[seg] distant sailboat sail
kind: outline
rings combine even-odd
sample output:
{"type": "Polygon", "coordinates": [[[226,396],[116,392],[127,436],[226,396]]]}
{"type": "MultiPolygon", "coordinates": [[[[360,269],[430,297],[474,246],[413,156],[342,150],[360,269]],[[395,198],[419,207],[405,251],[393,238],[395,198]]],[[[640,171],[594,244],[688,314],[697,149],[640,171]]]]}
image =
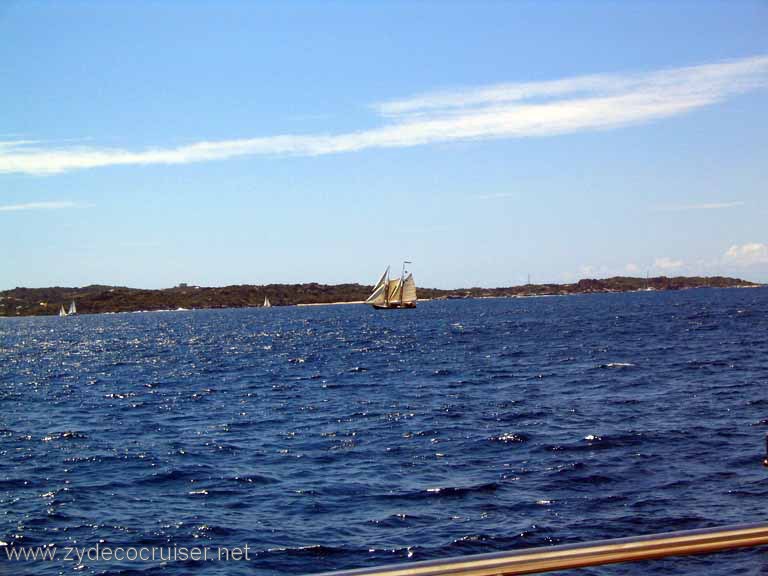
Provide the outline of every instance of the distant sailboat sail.
{"type": "Polygon", "coordinates": [[[59,316],[62,317],[64,317],[68,315],[63,305],[61,305],[59,312],[59,316]]]}
{"type": "Polygon", "coordinates": [[[392,279],[389,278],[389,266],[375,286],[371,294],[365,302],[377,309],[406,308],[414,308],[417,300],[416,289],[412,274],[405,275],[405,264],[411,262],[405,262],[403,266],[403,272],[400,278],[392,279]]]}
{"type": "Polygon", "coordinates": [[[265,296],[263,307],[267,308],[271,307],[271,304],[267,296],[265,296]]]}
{"type": "Polygon", "coordinates": [[[75,301],[73,300],[70,305],[68,312],[68,315],[73,315],[77,314],[76,305],[75,306],[75,301]]]}

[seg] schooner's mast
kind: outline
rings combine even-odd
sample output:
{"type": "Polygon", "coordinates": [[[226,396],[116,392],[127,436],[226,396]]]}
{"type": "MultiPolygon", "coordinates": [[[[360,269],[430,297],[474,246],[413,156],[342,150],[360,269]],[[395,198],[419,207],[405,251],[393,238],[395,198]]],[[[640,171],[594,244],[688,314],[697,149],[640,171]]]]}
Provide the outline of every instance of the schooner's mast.
{"type": "Polygon", "coordinates": [[[385,305],[388,306],[389,304],[389,267],[388,265],[386,273],[385,294],[385,305]]]}
{"type": "Polygon", "coordinates": [[[403,261],[401,276],[400,283],[400,300],[402,304],[404,300],[405,280],[406,264],[411,264],[411,261],[403,261]]]}

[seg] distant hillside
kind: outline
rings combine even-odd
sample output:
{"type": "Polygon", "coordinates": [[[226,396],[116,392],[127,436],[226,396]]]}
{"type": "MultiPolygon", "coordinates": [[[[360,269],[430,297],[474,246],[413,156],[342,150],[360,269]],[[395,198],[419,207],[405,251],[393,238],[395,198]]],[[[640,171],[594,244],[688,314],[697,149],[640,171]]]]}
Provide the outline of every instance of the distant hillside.
{"type": "MultiPolygon", "coordinates": [[[[356,284],[327,285],[311,283],[305,284],[236,285],[223,287],[202,287],[181,285],[173,288],[154,290],[98,285],[79,287],[17,288],[0,293],[0,316],[54,315],[58,313],[60,306],[76,301],[78,312],[83,314],[184,308],[189,309],[259,307],[267,295],[273,306],[363,301],[370,293],[373,286],[356,284]]],[[[494,297],[507,297],[605,292],[619,292],[643,290],[674,290],[704,287],[753,287],[759,285],[744,280],[724,277],[663,277],[647,278],[618,277],[603,279],[585,279],[573,284],[544,284],[497,288],[473,288],[450,290],[418,288],[420,299],[494,297]]]]}

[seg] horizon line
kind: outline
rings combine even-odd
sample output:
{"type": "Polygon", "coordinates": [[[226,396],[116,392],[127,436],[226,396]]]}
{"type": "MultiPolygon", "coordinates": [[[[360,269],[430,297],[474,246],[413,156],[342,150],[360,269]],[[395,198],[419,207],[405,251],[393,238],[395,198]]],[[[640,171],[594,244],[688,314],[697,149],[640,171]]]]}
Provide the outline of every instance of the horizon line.
{"type": "MultiPolygon", "coordinates": [[[[193,289],[219,289],[237,287],[249,287],[262,288],[272,286],[303,286],[313,284],[333,287],[349,285],[356,285],[366,287],[374,284],[361,284],[357,282],[346,282],[331,284],[310,281],[294,283],[274,282],[267,284],[228,284],[212,286],[182,283],[172,286],[161,288],[146,288],[113,284],[102,284],[94,283],[81,286],[61,286],[55,285],[31,287],[27,286],[18,286],[7,289],[0,289],[0,293],[10,292],[14,290],[43,290],[47,289],[80,290],[92,287],[102,287],[108,289],[120,289],[150,291],[162,291],[186,288],[193,289]]],[[[627,279],[643,281],[658,279],[723,279],[736,280],[760,286],[768,286],[768,283],[758,282],[737,277],[718,274],[711,276],[687,275],[679,275],[671,276],[663,274],[655,276],[633,276],[621,275],[584,277],[572,282],[549,282],[517,284],[504,286],[481,286],[446,288],[418,287],[419,290],[435,290],[447,292],[462,290],[493,290],[524,287],[525,286],[564,286],[575,285],[583,281],[600,281],[618,279],[627,279]]]]}

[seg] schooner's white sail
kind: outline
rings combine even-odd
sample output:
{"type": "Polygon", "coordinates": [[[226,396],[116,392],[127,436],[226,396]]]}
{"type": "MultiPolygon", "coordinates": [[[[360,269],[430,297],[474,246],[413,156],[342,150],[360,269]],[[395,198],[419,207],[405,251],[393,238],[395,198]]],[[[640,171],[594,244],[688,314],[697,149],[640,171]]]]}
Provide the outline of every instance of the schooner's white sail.
{"type": "Polygon", "coordinates": [[[385,271],[377,283],[374,288],[374,292],[376,292],[379,288],[388,283],[389,272],[390,268],[388,265],[385,271]]]}
{"type": "Polygon", "coordinates": [[[272,306],[267,296],[265,296],[263,307],[267,308],[272,306]]]}
{"type": "Polygon", "coordinates": [[[402,285],[402,279],[395,279],[389,281],[388,288],[388,301],[393,303],[400,301],[400,296],[402,285]]]}
{"type": "Polygon", "coordinates": [[[384,304],[387,299],[387,289],[389,281],[388,278],[390,268],[388,266],[375,286],[370,296],[366,299],[365,303],[372,304],[384,304]]]}
{"type": "Polygon", "coordinates": [[[60,317],[64,317],[68,315],[65,309],[63,304],[62,304],[59,311],[59,315],[60,317]]]}
{"type": "Polygon", "coordinates": [[[382,284],[375,289],[365,302],[369,304],[384,304],[386,301],[386,292],[387,284],[382,284]]]}
{"type": "Polygon", "coordinates": [[[68,315],[73,315],[77,314],[76,305],[75,306],[75,302],[73,299],[69,308],[68,315]]]}
{"type": "Polygon", "coordinates": [[[401,299],[403,303],[415,303],[417,300],[416,286],[412,274],[408,274],[403,283],[402,293],[402,297],[401,299]]]}

